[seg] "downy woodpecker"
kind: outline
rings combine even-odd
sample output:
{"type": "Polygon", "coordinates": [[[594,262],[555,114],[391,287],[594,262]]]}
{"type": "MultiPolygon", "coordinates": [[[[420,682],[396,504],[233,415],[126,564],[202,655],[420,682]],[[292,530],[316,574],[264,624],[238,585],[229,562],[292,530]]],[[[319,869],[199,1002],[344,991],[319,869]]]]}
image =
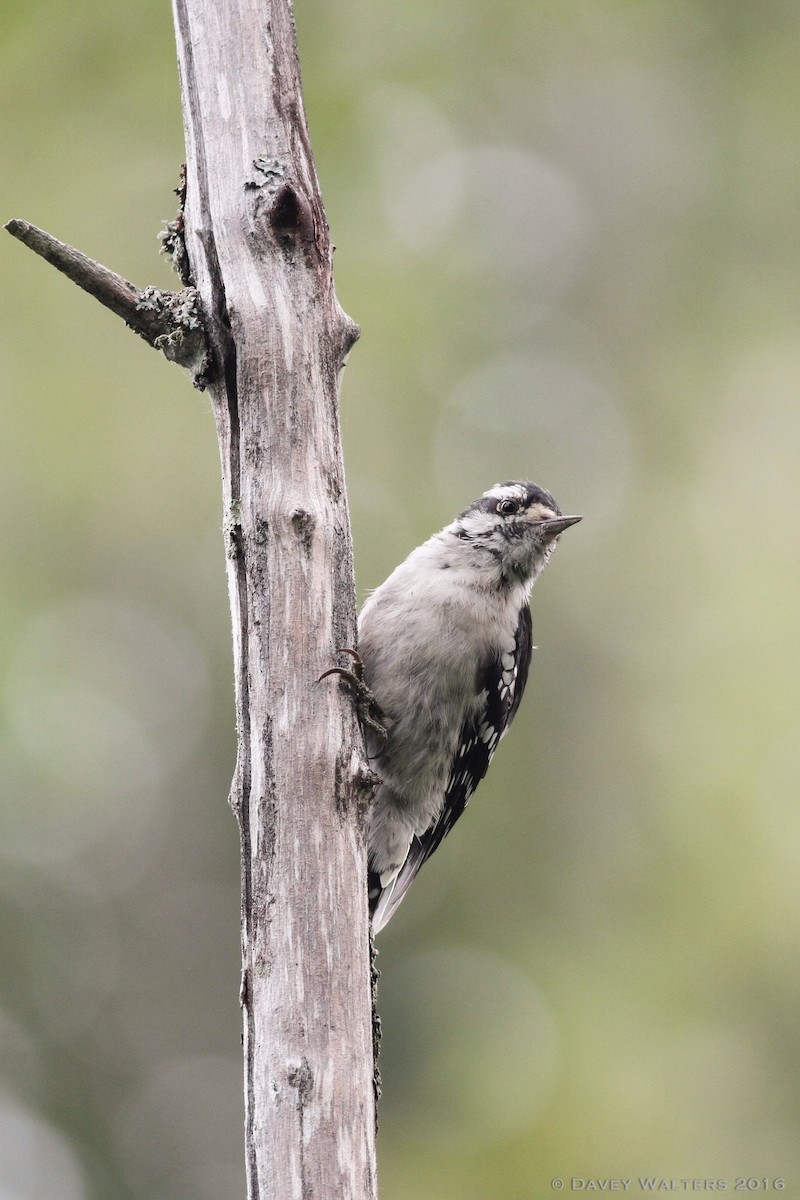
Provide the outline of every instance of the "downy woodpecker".
{"type": "Polygon", "coordinates": [[[533,583],[547,564],[562,532],[582,518],[563,515],[551,494],[529,481],[497,484],[411,554],[366,601],[359,619],[359,671],[386,735],[371,718],[364,723],[367,748],[380,781],[370,809],[368,840],[369,895],[374,933],[388,922],[420,869],[460,817],[517,710],[527,679],[532,649],[529,599],[533,583]]]}

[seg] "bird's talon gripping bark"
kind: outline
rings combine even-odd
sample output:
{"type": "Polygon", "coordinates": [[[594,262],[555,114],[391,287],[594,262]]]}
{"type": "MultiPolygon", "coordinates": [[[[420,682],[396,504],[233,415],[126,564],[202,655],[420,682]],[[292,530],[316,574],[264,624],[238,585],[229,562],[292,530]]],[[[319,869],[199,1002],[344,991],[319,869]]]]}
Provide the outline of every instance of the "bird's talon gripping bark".
{"type": "Polygon", "coordinates": [[[359,654],[353,648],[341,647],[337,651],[351,656],[354,660],[352,670],[335,666],[325,671],[319,678],[318,682],[332,675],[338,675],[351,689],[355,697],[357,715],[362,726],[372,730],[380,740],[381,748],[377,755],[368,756],[372,759],[379,757],[385,749],[388,738],[384,715],[374,695],[363,680],[363,662],[359,654]]]}

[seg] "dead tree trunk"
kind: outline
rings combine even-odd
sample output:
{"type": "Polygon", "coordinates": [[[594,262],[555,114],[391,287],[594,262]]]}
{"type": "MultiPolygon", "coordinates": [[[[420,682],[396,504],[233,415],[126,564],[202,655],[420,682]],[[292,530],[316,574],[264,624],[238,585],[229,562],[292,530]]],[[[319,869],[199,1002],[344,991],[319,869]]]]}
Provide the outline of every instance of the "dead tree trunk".
{"type": "Polygon", "coordinates": [[[123,317],[145,338],[190,369],[212,397],[221,453],[227,569],[233,622],[238,754],[230,798],[241,832],[246,1170],[250,1200],[372,1200],[376,1197],[370,964],[363,825],[370,778],[351,705],[336,686],[315,681],[335,659],[336,647],[355,645],[355,606],[351,548],[339,433],[337,380],[358,330],[339,307],[333,285],[329,237],[303,111],[290,0],[174,0],[187,154],[185,211],[170,240],[187,289],[176,294],[138,288],[24,222],[9,222],[9,230],[123,317]]]}
{"type": "Polygon", "coordinates": [[[208,325],[217,367],[211,390],[221,450],[236,673],[239,755],[230,799],[241,826],[243,889],[243,1003],[245,1016],[247,1165],[250,1197],[371,1197],[374,1193],[372,1073],[367,913],[361,830],[353,779],[359,768],[352,718],[329,688],[314,682],[334,659],[336,647],[355,645],[353,575],[338,425],[337,378],[356,331],[337,304],[332,281],[331,248],[302,107],[291,9],[287,0],[236,0],[214,7],[201,0],[174,0],[187,147],[186,247],[208,325]]]}

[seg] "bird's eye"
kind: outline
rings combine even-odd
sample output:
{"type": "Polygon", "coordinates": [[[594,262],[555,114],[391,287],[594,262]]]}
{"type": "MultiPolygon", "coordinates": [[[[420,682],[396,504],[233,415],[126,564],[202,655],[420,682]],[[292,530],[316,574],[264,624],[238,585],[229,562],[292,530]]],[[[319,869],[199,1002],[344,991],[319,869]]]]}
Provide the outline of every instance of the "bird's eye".
{"type": "Polygon", "coordinates": [[[511,499],[505,499],[498,502],[497,509],[498,513],[505,515],[509,515],[517,512],[518,508],[517,502],[511,499]]]}

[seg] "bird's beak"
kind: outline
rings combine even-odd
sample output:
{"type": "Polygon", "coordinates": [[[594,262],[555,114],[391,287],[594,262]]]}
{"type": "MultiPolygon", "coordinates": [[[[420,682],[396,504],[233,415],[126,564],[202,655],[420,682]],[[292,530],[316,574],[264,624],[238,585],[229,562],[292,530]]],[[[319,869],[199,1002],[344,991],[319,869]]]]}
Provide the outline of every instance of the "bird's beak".
{"type": "Polygon", "coordinates": [[[566,529],[582,520],[582,516],[567,516],[544,520],[538,523],[538,528],[542,541],[549,542],[555,539],[566,529]]]}

